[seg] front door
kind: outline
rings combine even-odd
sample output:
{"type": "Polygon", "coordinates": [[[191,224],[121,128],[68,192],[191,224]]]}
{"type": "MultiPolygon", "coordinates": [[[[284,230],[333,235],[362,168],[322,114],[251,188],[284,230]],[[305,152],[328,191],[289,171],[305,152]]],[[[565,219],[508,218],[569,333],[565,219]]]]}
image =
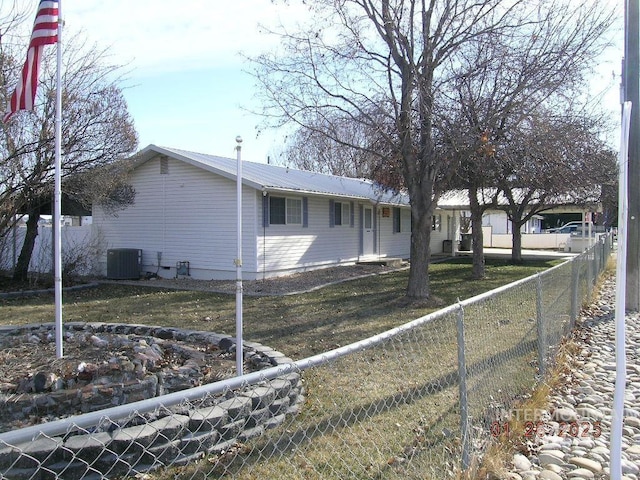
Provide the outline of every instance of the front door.
{"type": "Polygon", "coordinates": [[[374,248],[374,239],[375,231],[374,227],[373,208],[371,207],[364,207],[363,214],[362,230],[363,248],[362,256],[372,255],[375,253],[374,248]]]}

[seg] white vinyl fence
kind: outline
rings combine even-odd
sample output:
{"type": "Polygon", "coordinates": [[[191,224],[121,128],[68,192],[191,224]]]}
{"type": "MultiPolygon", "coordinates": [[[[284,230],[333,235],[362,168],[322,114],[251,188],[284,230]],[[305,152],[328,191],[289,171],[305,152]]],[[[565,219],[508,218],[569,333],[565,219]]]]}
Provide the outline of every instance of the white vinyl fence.
{"type": "MultiPolygon", "coordinates": [[[[89,224],[82,226],[65,226],[61,227],[63,267],[65,271],[80,275],[89,275],[94,273],[98,256],[105,250],[101,245],[100,236],[96,234],[94,225],[89,224]]],[[[53,230],[51,225],[39,225],[37,235],[29,268],[30,272],[42,274],[53,272],[53,230]]],[[[11,271],[15,266],[21,250],[26,232],[26,227],[16,227],[3,237],[0,237],[0,270],[11,271]]]]}

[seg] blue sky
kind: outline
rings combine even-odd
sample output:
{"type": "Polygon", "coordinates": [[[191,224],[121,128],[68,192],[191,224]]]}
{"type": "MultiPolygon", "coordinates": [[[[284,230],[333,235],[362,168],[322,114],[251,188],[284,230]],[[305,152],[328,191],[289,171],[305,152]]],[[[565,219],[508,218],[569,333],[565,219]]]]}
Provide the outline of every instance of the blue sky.
{"type": "Polygon", "coordinates": [[[272,4],[272,0],[241,0],[225,1],[183,0],[176,2],[144,0],[62,0],[63,13],[66,23],[65,32],[83,31],[89,42],[109,47],[115,62],[125,64],[129,73],[124,84],[124,92],[139,135],[141,148],[151,143],[235,158],[236,135],[243,137],[243,159],[264,162],[278,151],[282,136],[273,131],[256,136],[261,117],[248,113],[247,109],[255,108],[255,81],[246,71],[249,67],[242,54],[254,55],[274,42],[259,32],[258,24],[274,25],[304,16],[304,8],[272,4]]]}
{"type": "MultiPolygon", "coordinates": [[[[171,2],[160,0],[61,0],[66,24],[63,35],[71,35],[81,31],[88,43],[109,48],[111,62],[126,65],[127,78],[122,86],[139,135],[141,149],[149,143],[235,158],[235,139],[238,134],[243,138],[242,159],[264,162],[278,154],[284,134],[270,131],[256,135],[262,119],[245,111],[257,107],[255,97],[255,81],[246,71],[249,67],[241,53],[253,55],[277,45],[272,38],[260,33],[257,25],[274,26],[281,23],[289,24],[308,15],[299,1],[245,0],[183,0],[171,2]]],[[[614,116],[619,110],[618,79],[612,80],[612,73],[620,74],[621,46],[608,51],[594,79],[592,93],[596,94],[611,86],[604,100],[614,116]]],[[[36,10],[37,0],[15,0],[19,8],[36,10]]],[[[14,2],[3,0],[1,9],[14,2]]]]}

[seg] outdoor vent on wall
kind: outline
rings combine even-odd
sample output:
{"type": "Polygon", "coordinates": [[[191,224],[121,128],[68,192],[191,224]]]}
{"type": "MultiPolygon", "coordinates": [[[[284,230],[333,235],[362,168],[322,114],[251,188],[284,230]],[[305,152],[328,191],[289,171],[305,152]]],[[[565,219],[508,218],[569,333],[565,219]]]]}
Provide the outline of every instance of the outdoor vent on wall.
{"type": "Polygon", "coordinates": [[[161,156],[160,159],[160,173],[163,174],[168,174],[169,172],[169,167],[168,158],[165,156],[161,156]]]}

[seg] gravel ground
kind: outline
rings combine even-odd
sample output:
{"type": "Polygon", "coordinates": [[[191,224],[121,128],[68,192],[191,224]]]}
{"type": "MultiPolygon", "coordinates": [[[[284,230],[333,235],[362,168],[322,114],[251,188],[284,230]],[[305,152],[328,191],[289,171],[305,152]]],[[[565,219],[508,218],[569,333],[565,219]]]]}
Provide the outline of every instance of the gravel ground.
{"type": "MultiPolygon", "coordinates": [[[[357,265],[334,267],[321,269],[279,277],[260,280],[243,280],[243,294],[249,296],[266,296],[291,295],[315,290],[329,285],[367,276],[382,274],[398,270],[398,268],[382,265],[361,264],[357,265]]],[[[105,281],[101,283],[108,283],[125,284],[184,290],[209,291],[214,292],[232,294],[236,293],[236,281],[204,280],[196,280],[188,278],[154,278],[149,280],[129,281],[105,281]]]]}
{"type": "MultiPolygon", "coordinates": [[[[572,360],[571,369],[563,386],[551,394],[548,411],[541,412],[540,417],[530,422],[531,426],[525,433],[530,444],[530,455],[516,454],[513,458],[513,470],[503,478],[514,480],[599,480],[610,479],[612,408],[616,373],[615,342],[615,277],[606,281],[596,301],[582,313],[575,337],[580,346],[580,351],[572,360]]],[[[627,366],[621,460],[623,480],[640,480],[640,314],[630,312],[626,316],[626,352],[627,366]]]]}

